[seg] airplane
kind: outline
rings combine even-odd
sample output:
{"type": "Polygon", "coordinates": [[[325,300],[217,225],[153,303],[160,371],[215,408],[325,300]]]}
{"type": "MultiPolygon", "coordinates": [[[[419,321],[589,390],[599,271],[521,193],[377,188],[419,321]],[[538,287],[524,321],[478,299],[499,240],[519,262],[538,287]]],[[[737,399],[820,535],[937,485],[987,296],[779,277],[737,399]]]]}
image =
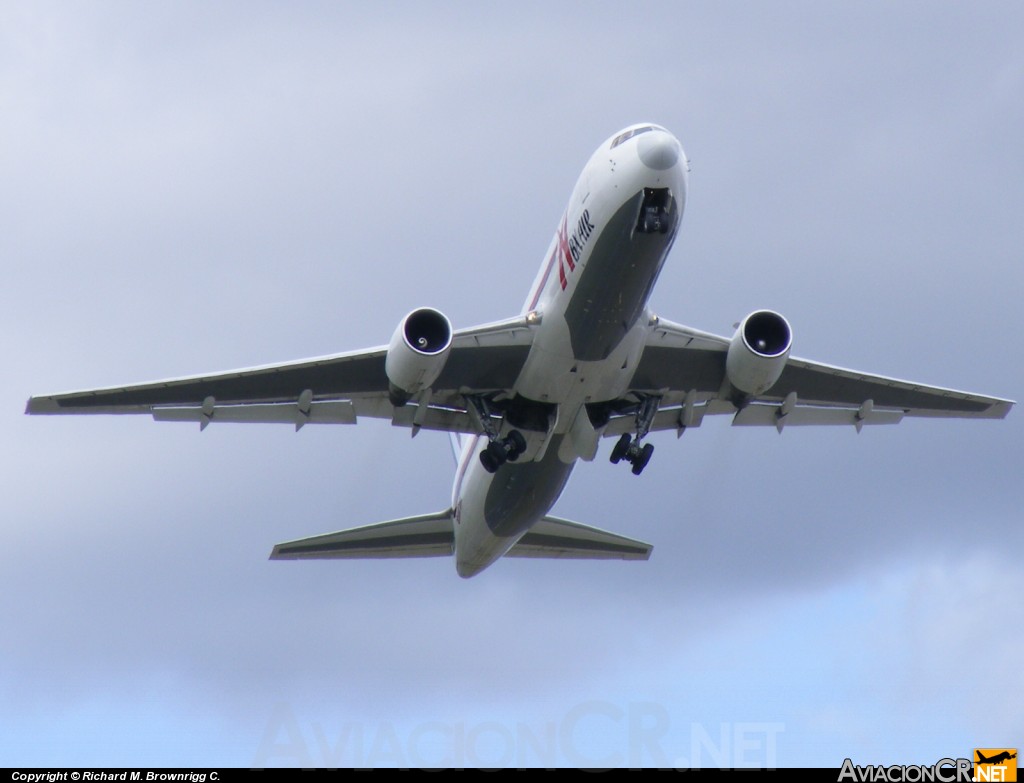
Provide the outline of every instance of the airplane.
{"type": "Polygon", "coordinates": [[[990,758],[985,757],[980,750],[975,750],[977,757],[976,764],[991,764],[998,765],[1005,761],[1015,759],[1017,754],[1005,750],[997,754],[990,758]]]}
{"type": "Polygon", "coordinates": [[[855,428],[896,423],[906,416],[1002,419],[1013,401],[892,379],[793,357],[791,324],[778,312],[757,309],[738,323],[731,339],[663,320],[648,308],[648,299],[679,230],[687,195],[688,160],[678,139],[658,124],[640,123],[623,129],[599,145],[580,175],[519,316],[455,331],[446,315],[431,307],[417,307],[400,320],[387,346],[252,368],[138,384],[31,397],[27,414],[151,414],[155,420],[199,422],[200,429],[219,422],[310,424],[354,424],[364,417],[388,420],[416,435],[421,430],[445,431],[463,439],[448,507],[440,511],[277,544],[270,559],[374,558],[454,556],[458,575],[471,578],[502,557],[647,560],[653,547],[645,542],[549,515],[578,461],[594,461],[602,438],[616,439],[609,458],[641,475],[655,448],[644,439],[652,432],[698,428],[706,416],[729,415],[736,426],[848,425],[855,428]]]}

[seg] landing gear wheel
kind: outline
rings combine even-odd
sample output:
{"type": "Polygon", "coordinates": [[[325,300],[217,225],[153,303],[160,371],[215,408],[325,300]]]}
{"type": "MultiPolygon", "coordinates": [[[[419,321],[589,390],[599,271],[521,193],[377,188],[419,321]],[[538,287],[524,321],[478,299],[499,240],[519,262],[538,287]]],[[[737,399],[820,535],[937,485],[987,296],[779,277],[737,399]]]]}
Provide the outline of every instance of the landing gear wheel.
{"type": "Polygon", "coordinates": [[[623,433],[613,448],[610,457],[611,464],[617,464],[626,456],[631,443],[632,438],[629,433],[623,433]]]}
{"type": "Polygon", "coordinates": [[[649,443],[643,446],[638,453],[632,460],[632,473],[635,475],[640,475],[650,460],[654,450],[654,446],[649,443]]]}
{"type": "Polygon", "coordinates": [[[488,472],[493,474],[507,461],[508,457],[506,449],[502,442],[498,441],[492,441],[480,452],[480,459],[481,463],[488,472]]]}
{"type": "Polygon", "coordinates": [[[525,452],[527,445],[525,437],[517,430],[512,430],[506,438],[505,442],[507,450],[507,457],[508,461],[515,461],[525,452]]]}
{"type": "Polygon", "coordinates": [[[489,449],[485,449],[479,454],[480,461],[486,471],[492,474],[496,472],[500,466],[489,449]]]}
{"type": "Polygon", "coordinates": [[[500,467],[502,465],[508,460],[508,453],[504,443],[500,441],[491,441],[486,448],[485,452],[491,455],[496,465],[500,467]]]}

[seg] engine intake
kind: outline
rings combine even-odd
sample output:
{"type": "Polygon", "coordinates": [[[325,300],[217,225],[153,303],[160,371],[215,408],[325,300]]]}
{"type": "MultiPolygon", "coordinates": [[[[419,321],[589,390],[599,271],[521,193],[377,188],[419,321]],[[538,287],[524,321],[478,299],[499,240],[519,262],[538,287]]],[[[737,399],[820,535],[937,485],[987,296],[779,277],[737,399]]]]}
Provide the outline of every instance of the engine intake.
{"type": "Polygon", "coordinates": [[[731,385],[745,394],[758,395],[770,389],[779,379],[787,361],[792,342],[792,331],[783,315],[767,310],[750,313],[740,324],[729,346],[726,361],[726,372],[731,385]]]}
{"type": "Polygon", "coordinates": [[[452,345],[452,328],[449,320],[444,314],[434,308],[419,308],[406,315],[399,324],[390,341],[385,360],[385,372],[389,381],[389,396],[392,404],[402,406],[413,396],[434,383],[444,368],[452,345]]]}

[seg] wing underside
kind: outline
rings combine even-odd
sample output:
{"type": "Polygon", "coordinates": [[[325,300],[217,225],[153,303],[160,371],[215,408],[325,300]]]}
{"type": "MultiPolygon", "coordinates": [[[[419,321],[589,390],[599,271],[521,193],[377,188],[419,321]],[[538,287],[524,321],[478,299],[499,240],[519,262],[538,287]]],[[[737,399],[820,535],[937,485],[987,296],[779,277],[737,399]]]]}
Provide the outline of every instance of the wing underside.
{"type": "MultiPolygon", "coordinates": [[[[390,420],[394,426],[461,433],[479,433],[482,425],[467,408],[467,394],[489,397],[498,407],[515,394],[515,383],[529,352],[536,322],[522,317],[455,332],[451,356],[433,387],[413,398],[407,406],[395,407],[389,402],[383,348],[234,371],[134,385],[32,397],[26,411],[33,414],[146,413],[161,421],[196,421],[202,429],[212,422],[309,424],[353,424],[363,417],[390,420]]],[[[650,431],[698,427],[706,415],[730,415],[736,426],[792,426],[851,425],[855,427],[897,423],[905,417],[1003,418],[1013,405],[1011,401],[855,371],[798,358],[789,358],[779,380],[763,395],[738,401],[729,395],[725,367],[729,339],[661,320],[649,333],[625,398],[608,402],[602,435],[615,436],[635,429],[635,408],[642,398],[657,398],[657,410],[650,431]]]]}
{"type": "Polygon", "coordinates": [[[192,376],[148,383],[31,397],[25,411],[32,414],[150,414],[158,421],[193,421],[205,428],[210,422],[287,423],[299,428],[307,424],[355,424],[360,417],[389,419],[397,426],[469,433],[479,432],[479,424],[467,413],[464,392],[495,396],[511,391],[526,359],[533,337],[533,325],[521,317],[456,332],[448,362],[428,393],[420,393],[409,406],[393,407],[388,398],[388,380],[385,370],[385,347],[207,375],[192,376]]]}
{"type": "MultiPolygon", "coordinates": [[[[744,398],[740,404],[728,394],[729,386],[725,368],[729,339],[663,321],[651,331],[631,383],[632,398],[656,397],[659,405],[650,430],[678,430],[700,425],[706,415],[730,415],[735,426],[774,426],[780,431],[787,426],[851,425],[859,429],[866,425],[894,424],[907,417],[980,418],[1004,418],[1014,403],[1008,400],[890,378],[793,357],[788,360],[779,380],[762,396],[744,398]]],[[[602,433],[612,437],[633,430],[635,418],[623,404],[627,414],[612,416],[602,433]]]]}

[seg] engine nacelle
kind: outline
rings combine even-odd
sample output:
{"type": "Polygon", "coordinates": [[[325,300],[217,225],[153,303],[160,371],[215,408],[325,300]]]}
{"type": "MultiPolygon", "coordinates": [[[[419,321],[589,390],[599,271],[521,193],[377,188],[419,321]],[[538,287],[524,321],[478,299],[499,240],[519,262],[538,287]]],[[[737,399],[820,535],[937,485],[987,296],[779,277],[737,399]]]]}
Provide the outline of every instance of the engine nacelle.
{"type": "Polygon", "coordinates": [[[449,320],[444,314],[434,308],[419,308],[409,313],[399,324],[390,341],[385,360],[385,371],[389,381],[389,396],[392,403],[397,406],[403,405],[413,396],[433,384],[443,370],[452,346],[452,328],[449,320]]]}
{"type": "Polygon", "coordinates": [[[740,324],[729,346],[726,361],[726,370],[728,378],[733,387],[748,394],[759,395],[771,388],[781,375],[790,351],[792,340],[791,328],[784,317],[772,311],[763,310],[750,313],[740,324]]]}

